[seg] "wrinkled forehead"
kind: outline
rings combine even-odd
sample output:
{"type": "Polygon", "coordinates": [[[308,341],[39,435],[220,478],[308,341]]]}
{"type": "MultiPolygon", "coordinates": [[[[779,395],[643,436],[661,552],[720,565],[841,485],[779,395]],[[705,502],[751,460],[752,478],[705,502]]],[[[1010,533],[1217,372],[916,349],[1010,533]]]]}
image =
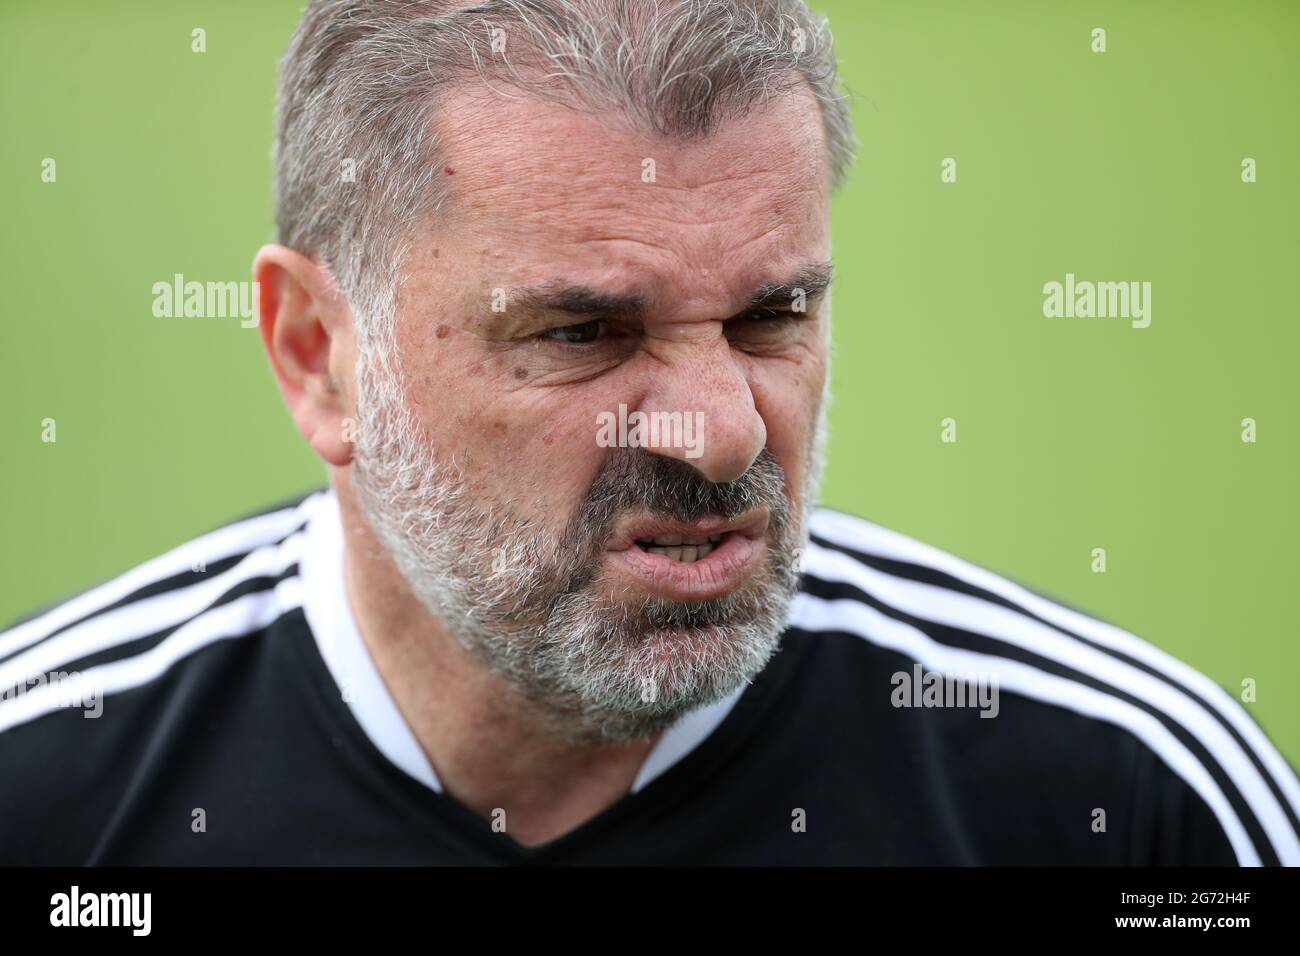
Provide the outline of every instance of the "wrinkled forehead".
{"type": "Polygon", "coordinates": [[[639,127],[619,111],[592,114],[527,96],[508,97],[480,92],[453,94],[438,112],[436,126],[444,165],[433,173],[443,179],[449,198],[435,230],[444,240],[453,235],[476,246],[497,270],[513,270],[517,279],[529,271],[642,272],[647,280],[693,282],[704,272],[744,286],[762,273],[791,263],[826,256],[829,237],[829,189],[824,137],[816,100],[799,87],[720,123],[709,135],[687,139],[663,136],[639,127]]]}

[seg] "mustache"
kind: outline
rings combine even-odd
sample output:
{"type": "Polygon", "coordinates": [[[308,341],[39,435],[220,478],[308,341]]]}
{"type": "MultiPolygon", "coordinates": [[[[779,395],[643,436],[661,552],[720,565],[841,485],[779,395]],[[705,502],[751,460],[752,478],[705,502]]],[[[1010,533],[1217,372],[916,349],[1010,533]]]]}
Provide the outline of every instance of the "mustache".
{"type": "Polygon", "coordinates": [[[765,447],[742,475],[732,481],[713,483],[687,462],[637,448],[617,448],[609,455],[566,531],[566,540],[577,544],[579,555],[602,551],[619,517],[630,512],[646,512],[659,518],[689,522],[711,515],[734,518],[758,508],[769,511],[769,531],[779,541],[789,517],[786,476],[777,461],[765,447]]]}

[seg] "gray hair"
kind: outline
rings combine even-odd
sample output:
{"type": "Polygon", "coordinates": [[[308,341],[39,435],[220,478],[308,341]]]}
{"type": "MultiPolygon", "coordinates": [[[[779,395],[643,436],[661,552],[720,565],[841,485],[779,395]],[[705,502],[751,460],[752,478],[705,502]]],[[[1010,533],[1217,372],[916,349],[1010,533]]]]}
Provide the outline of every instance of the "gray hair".
{"type": "Polygon", "coordinates": [[[441,207],[448,188],[434,172],[443,166],[431,112],[444,92],[477,75],[492,88],[503,86],[593,112],[619,107],[648,130],[682,141],[706,136],[724,120],[740,117],[762,99],[806,83],[820,107],[832,190],[842,183],[856,149],[849,108],[837,85],[835,57],[825,19],[814,16],[800,0],[438,0],[310,0],[282,63],[278,123],[276,207],[279,242],[323,262],[356,310],[362,349],[391,332],[392,306],[405,242],[411,228],[441,207]],[[507,53],[492,41],[505,37],[507,53]]]}

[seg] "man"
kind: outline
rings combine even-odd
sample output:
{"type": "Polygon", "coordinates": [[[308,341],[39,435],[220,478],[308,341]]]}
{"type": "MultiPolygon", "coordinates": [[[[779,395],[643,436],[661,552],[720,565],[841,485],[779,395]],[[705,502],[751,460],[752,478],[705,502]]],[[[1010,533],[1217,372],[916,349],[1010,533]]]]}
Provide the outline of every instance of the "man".
{"type": "Polygon", "coordinates": [[[211,533],[0,635],[0,686],[61,674],[1,703],[0,856],[7,862],[118,864],[700,863],[715,864],[1297,863],[1300,787],[1288,765],[1227,693],[1149,645],[940,552],[855,518],[815,509],[828,385],[831,192],[847,170],[854,143],[826,29],[796,0],[490,0],[484,3],[342,0],[310,3],[283,63],[277,189],[280,241],[256,255],[263,344],[298,430],[329,467],[330,490],[211,533]],[[58,691],[75,678],[92,689],[103,716],[90,721],[58,691]]]}

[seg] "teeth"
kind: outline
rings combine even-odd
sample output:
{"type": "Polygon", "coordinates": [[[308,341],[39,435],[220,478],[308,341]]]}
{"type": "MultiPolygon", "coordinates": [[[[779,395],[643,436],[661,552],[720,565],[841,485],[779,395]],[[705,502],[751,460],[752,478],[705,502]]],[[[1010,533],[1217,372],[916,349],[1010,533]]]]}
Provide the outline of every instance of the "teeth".
{"type": "Polygon", "coordinates": [[[659,554],[677,561],[688,563],[693,563],[704,558],[714,550],[714,545],[708,542],[693,546],[674,546],[670,547],[650,545],[644,549],[651,553],[659,554]]]}
{"type": "Polygon", "coordinates": [[[651,544],[658,547],[702,546],[708,544],[718,544],[721,540],[721,534],[705,536],[701,535],[694,536],[677,534],[662,534],[649,539],[640,539],[647,547],[651,544]]]}

